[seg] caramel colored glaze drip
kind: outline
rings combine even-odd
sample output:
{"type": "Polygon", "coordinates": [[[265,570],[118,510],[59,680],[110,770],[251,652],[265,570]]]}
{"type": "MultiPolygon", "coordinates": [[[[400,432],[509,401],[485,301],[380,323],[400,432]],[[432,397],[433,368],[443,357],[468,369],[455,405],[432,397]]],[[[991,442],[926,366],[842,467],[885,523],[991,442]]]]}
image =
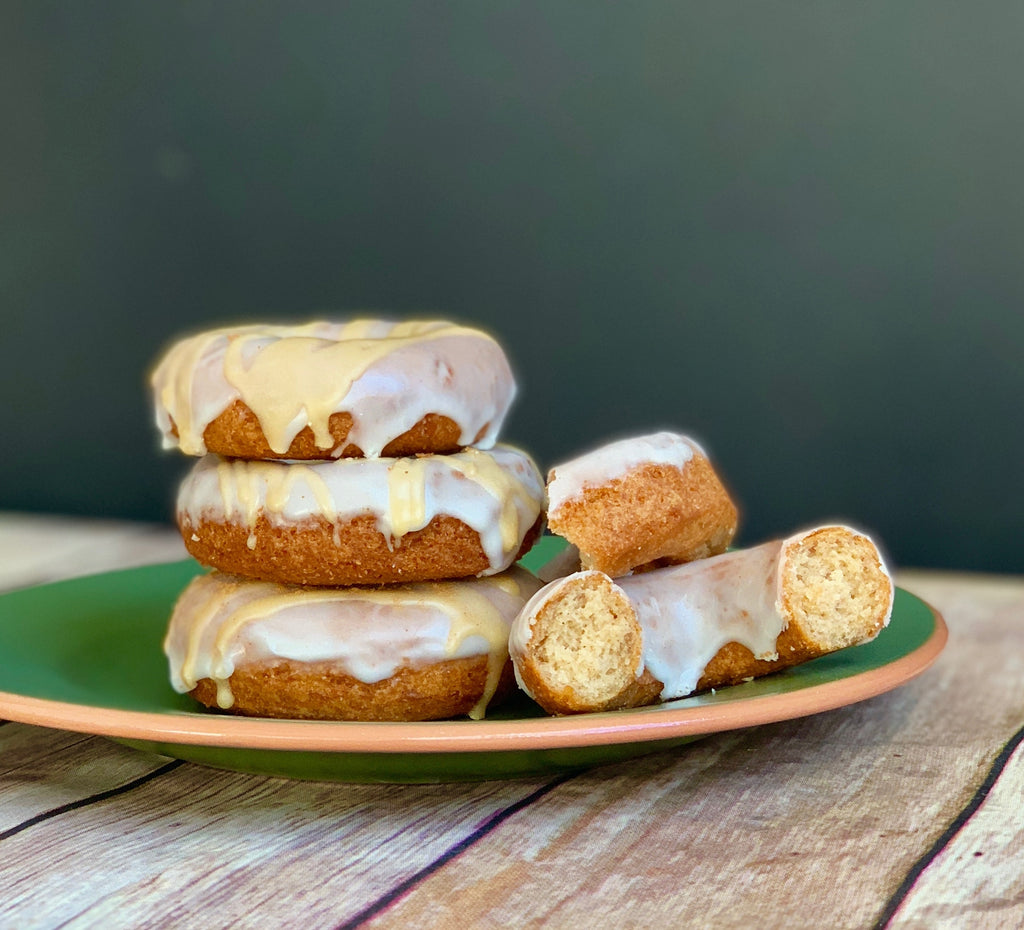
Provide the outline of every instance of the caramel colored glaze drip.
{"type": "Polygon", "coordinates": [[[392,543],[399,544],[401,539],[406,533],[421,529],[428,524],[426,497],[426,467],[423,459],[403,458],[394,462],[388,469],[388,515],[386,527],[381,527],[383,535],[392,543]]]}
{"type": "Polygon", "coordinates": [[[254,548],[256,543],[255,530],[261,512],[280,513],[286,505],[296,484],[301,481],[309,487],[320,510],[328,521],[335,522],[337,517],[333,496],[327,486],[314,469],[299,463],[292,463],[286,468],[267,467],[263,462],[240,460],[222,460],[217,467],[217,475],[226,518],[232,521],[236,519],[250,530],[249,547],[254,548]]]}
{"type": "Polygon", "coordinates": [[[198,430],[191,412],[193,408],[193,379],[175,376],[177,372],[195,372],[208,346],[218,337],[212,333],[208,339],[190,339],[180,341],[170,349],[161,366],[154,374],[153,385],[162,407],[169,412],[174,422],[181,448],[186,454],[197,455],[205,453],[205,445],[201,433],[205,425],[198,430]],[[167,377],[160,377],[162,371],[174,373],[167,377]]]}
{"type": "Polygon", "coordinates": [[[463,640],[474,634],[481,634],[488,642],[488,673],[483,693],[477,703],[468,713],[469,718],[478,720],[484,717],[486,709],[498,686],[502,670],[507,660],[508,626],[503,622],[497,609],[486,597],[466,587],[461,587],[456,600],[457,606],[439,600],[432,602],[438,608],[447,611],[451,622],[446,648],[448,655],[454,655],[463,640]]]}
{"type": "Polygon", "coordinates": [[[328,521],[335,522],[338,516],[335,502],[330,490],[317,472],[313,468],[297,463],[292,463],[285,469],[269,472],[279,476],[279,480],[268,483],[266,494],[266,508],[271,512],[277,513],[282,511],[292,495],[294,487],[300,481],[305,483],[311,491],[320,511],[328,521]]]}
{"type": "Polygon", "coordinates": [[[484,489],[502,505],[499,520],[499,529],[503,549],[507,550],[515,546],[519,537],[519,526],[517,502],[529,504],[533,498],[526,486],[499,466],[491,456],[474,449],[466,449],[460,459],[452,458],[448,466],[484,489]]]}
{"type": "Polygon", "coordinates": [[[224,362],[225,377],[259,420],[270,447],[279,454],[286,452],[305,416],[312,430],[318,448],[329,448],[333,440],[327,421],[355,382],[373,363],[399,349],[417,342],[467,331],[462,328],[412,322],[395,324],[386,338],[365,338],[364,333],[370,321],[354,321],[345,326],[336,342],[312,337],[295,337],[270,343],[264,347],[246,364],[244,360],[245,344],[241,338],[229,343],[224,362]],[[286,386],[276,374],[284,369],[294,374],[286,386]]]}
{"type": "Polygon", "coordinates": [[[502,590],[515,597],[522,597],[522,586],[514,575],[510,574],[501,574],[494,576],[490,576],[489,581],[502,590]]]}
{"type": "MultiPolygon", "coordinates": [[[[337,500],[328,477],[330,468],[353,469],[361,467],[357,460],[312,464],[220,459],[215,467],[221,507],[225,521],[246,526],[252,535],[262,514],[275,523],[301,492],[297,487],[309,489],[308,517],[319,516],[334,525],[336,539],[341,524],[362,513],[374,513],[379,530],[390,545],[399,545],[404,534],[425,528],[436,516],[450,516],[460,519],[478,533],[492,570],[503,564],[505,555],[518,547],[522,537],[521,514],[528,514],[531,524],[538,513],[539,496],[527,483],[532,465],[527,459],[502,466],[491,453],[470,449],[452,456],[425,456],[363,463],[368,468],[386,468],[386,483],[378,479],[379,492],[369,493],[353,511],[350,500],[337,500]],[[467,507],[468,496],[460,500],[461,511],[447,513],[442,502],[431,499],[428,489],[443,473],[445,469],[476,485],[485,492],[474,506],[467,507]],[[484,506],[491,498],[495,506],[484,506]]],[[[254,534],[249,538],[250,549],[257,543],[254,534]]]]}
{"type": "Polygon", "coordinates": [[[218,466],[217,477],[225,512],[229,519],[238,518],[251,531],[247,543],[249,549],[254,549],[256,544],[255,528],[259,512],[260,502],[258,475],[242,461],[234,462],[224,461],[218,466]]]}
{"type": "MultiPolygon", "coordinates": [[[[244,590],[245,583],[230,582],[222,584],[217,590],[217,596],[208,600],[203,606],[202,610],[192,618],[188,634],[185,654],[181,664],[180,673],[188,691],[195,689],[198,679],[196,671],[203,631],[224,611],[230,609],[230,601],[244,590]]],[[[226,681],[216,680],[218,705],[225,708],[230,708],[234,701],[226,681]]]]}
{"type": "Polygon", "coordinates": [[[213,649],[212,675],[217,689],[217,705],[228,710],[234,703],[229,681],[238,652],[234,648],[246,626],[286,609],[306,605],[351,601],[371,603],[400,609],[409,606],[411,593],[414,588],[416,607],[433,608],[447,616],[450,623],[445,649],[448,657],[454,656],[464,640],[473,635],[482,636],[488,644],[488,675],[483,694],[468,716],[480,720],[497,688],[507,655],[508,629],[498,608],[483,594],[471,588],[471,584],[483,585],[492,584],[506,591],[512,586],[519,592],[521,587],[514,578],[483,579],[470,583],[422,583],[401,589],[311,588],[281,591],[281,586],[254,581],[232,582],[221,576],[215,594],[192,620],[188,632],[187,646],[180,673],[186,688],[192,690],[198,682],[197,662],[204,631],[212,624],[218,624],[213,649]],[[264,588],[266,592],[236,608],[231,608],[231,601],[244,589],[255,594],[256,586],[264,588]]]}

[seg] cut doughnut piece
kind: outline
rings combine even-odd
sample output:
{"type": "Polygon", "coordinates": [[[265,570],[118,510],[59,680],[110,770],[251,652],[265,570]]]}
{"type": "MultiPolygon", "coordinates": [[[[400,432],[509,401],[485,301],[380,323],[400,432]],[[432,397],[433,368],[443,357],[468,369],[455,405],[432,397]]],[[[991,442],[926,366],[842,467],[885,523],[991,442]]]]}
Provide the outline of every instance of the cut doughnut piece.
{"type": "Polygon", "coordinates": [[[513,625],[510,642],[517,680],[524,691],[550,713],[566,714],[638,706],[656,701],[662,686],[643,670],[643,632],[627,596],[606,574],[591,570],[572,575],[547,585],[528,604],[513,625]]]}
{"type": "Polygon", "coordinates": [[[738,511],[701,448],[692,439],[673,433],[663,432],[611,443],[550,470],[548,485],[548,525],[552,532],[563,537],[579,549],[582,569],[596,569],[615,578],[635,570],[685,562],[724,552],[736,533],[738,511]]]}
{"type": "Polygon", "coordinates": [[[890,620],[894,591],[892,580],[874,543],[866,536],[845,526],[824,526],[777,541],[683,565],[661,568],[615,581],[591,570],[550,582],[530,600],[512,626],[510,650],[520,686],[548,712],[562,714],[636,706],[738,683],[874,638],[890,620]],[[634,641],[641,639],[639,662],[634,641]]]}

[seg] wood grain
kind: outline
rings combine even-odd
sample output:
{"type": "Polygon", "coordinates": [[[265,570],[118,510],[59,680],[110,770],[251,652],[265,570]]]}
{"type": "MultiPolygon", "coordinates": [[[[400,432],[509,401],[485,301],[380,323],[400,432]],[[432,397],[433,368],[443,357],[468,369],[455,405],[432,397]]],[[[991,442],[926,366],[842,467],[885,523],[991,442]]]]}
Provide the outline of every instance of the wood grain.
{"type": "Polygon", "coordinates": [[[86,926],[164,927],[185,925],[189,916],[208,914],[212,926],[335,926],[359,911],[410,874],[420,870],[505,805],[537,788],[537,782],[415,787],[317,784],[226,773],[185,765],[126,794],[40,824],[0,843],[0,926],[15,926],[18,916],[31,914],[40,926],[56,926],[73,919],[86,926]]]}
{"type": "Polygon", "coordinates": [[[133,751],[97,737],[12,723],[0,728],[0,835],[43,813],[133,780],[168,761],[162,757],[133,751]]]}
{"type": "MultiPolygon", "coordinates": [[[[893,915],[891,928],[1003,928],[1024,926],[1024,819],[1021,800],[1024,796],[1024,703],[1015,691],[1006,692],[1007,710],[1019,727],[1005,746],[1005,758],[998,758],[972,801],[951,826],[949,841],[931,857],[893,915]]],[[[1024,675],[1024,599],[1019,581],[994,579],[987,581],[985,601],[992,613],[979,628],[990,647],[1003,653],[998,661],[1008,675],[1024,675]]],[[[978,604],[978,595],[960,579],[943,578],[922,583],[936,600],[946,604],[953,615],[971,617],[978,604]]],[[[983,687],[989,700],[999,700],[1005,676],[983,687]]]]}
{"type": "Polygon", "coordinates": [[[1018,738],[1016,748],[975,811],[953,825],[956,832],[926,865],[895,912],[890,926],[896,928],[1024,927],[1024,835],[1020,815],[1021,799],[1024,794],[1024,751],[1018,738]]]}

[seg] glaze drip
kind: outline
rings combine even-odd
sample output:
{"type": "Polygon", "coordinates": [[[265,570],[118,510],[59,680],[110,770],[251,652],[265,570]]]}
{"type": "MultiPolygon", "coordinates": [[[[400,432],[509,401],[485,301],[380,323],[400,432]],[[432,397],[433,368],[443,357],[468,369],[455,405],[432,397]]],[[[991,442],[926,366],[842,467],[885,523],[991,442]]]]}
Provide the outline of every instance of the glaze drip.
{"type": "Polygon", "coordinates": [[[533,461],[521,451],[500,445],[488,452],[472,449],[455,454],[396,459],[346,459],[318,462],[247,461],[206,456],[198,461],[179,489],[178,509],[194,526],[204,521],[240,524],[254,531],[261,516],[274,526],[296,526],[322,518],[337,528],[359,516],[370,514],[390,545],[400,545],[403,535],[426,527],[437,515],[456,518],[478,533],[492,575],[509,567],[527,533],[540,515],[544,498],[542,479],[533,461]]]}
{"type": "Polygon", "coordinates": [[[298,588],[239,578],[217,572],[194,579],[177,603],[164,643],[173,687],[182,694],[192,690],[200,679],[208,678],[216,682],[219,706],[228,710],[233,704],[229,678],[240,666],[278,660],[298,662],[333,661],[348,675],[370,684],[385,680],[403,666],[415,667],[455,658],[488,655],[488,677],[484,691],[469,716],[479,720],[493,696],[507,657],[508,630],[512,619],[540,583],[526,571],[516,568],[493,578],[413,584],[381,589],[355,588],[298,588]]]}
{"type": "Polygon", "coordinates": [[[157,423],[167,447],[177,446],[192,456],[206,453],[204,429],[233,403],[241,399],[257,418],[271,449],[282,456],[303,427],[311,428],[317,447],[330,450],[334,442],[328,425],[332,413],[349,412],[354,422],[346,443],[357,444],[365,456],[379,456],[385,445],[431,413],[448,417],[460,427],[460,444],[492,447],[515,393],[514,380],[501,347],[486,332],[441,321],[388,321],[361,319],[343,323],[315,322],[302,325],[256,325],[215,329],[181,341],[170,348],[151,375],[157,423]]]}

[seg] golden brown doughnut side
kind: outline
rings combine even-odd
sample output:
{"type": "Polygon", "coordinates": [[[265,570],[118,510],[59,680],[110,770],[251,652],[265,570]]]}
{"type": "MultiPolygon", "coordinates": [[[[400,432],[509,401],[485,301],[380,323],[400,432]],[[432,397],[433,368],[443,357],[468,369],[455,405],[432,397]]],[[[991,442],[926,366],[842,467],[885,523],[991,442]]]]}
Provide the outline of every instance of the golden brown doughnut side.
{"type": "MultiPolygon", "coordinates": [[[[478,534],[462,521],[446,516],[435,517],[425,528],[406,534],[395,544],[380,533],[373,515],[362,516],[337,527],[321,517],[297,527],[276,527],[260,514],[253,527],[231,523],[203,522],[194,525],[185,514],[179,514],[179,526],[187,551],[202,564],[245,577],[290,584],[327,586],[387,584],[473,577],[490,568],[478,534]]],[[[542,521],[540,517],[527,533],[515,559],[521,558],[532,547],[541,533],[542,521]]]]}
{"type": "Polygon", "coordinates": [[[613,697],[598,701],[586,701],[581,699],[577,691],[570,686],[553,687],[551,682],[528,659],[520,664],[519,673],[524,687],[538,705],[549,714],[559,716],[634,708],[657,703],[664,685],[645,670],[639,678],[634,679],[613,697]]]}
{"type": "MultiPolygon", "coordinates": [[[[257,417],[243,401],[237,400],[208,424],[203,433],[203,440],[209,452],[236,458],[264,460],[272,459],[323,460],[364,456],[358,445],[345,443],[355,421],[349,412],[335,412],[328,418],[328,427],[333,440],[329,448],[321,448],[316,443],[313,431],[308,426],[301,429],[286,451],[278,454],[271,449],[257,417]]],[[[450,454],[465,447],[460,441],[461,430],[449,417],[437,414],[428,414],[409,429],[389,442],[382,451],[382,457],[398,457],[423,453],[450,454]]],[[[485,425],[474,438],[474,443],[484,436],[489,425],[485,425]]],[[[177,436],[177,429],[172,420],[172,433],[177,436]]]]}
{"type": "MultiPolygon", "coordinates": [[[[346,674],[329,662],[306,663],[288,662],[237,668],[228,681],[235,703],[226,711],[237,715],[295,719],[354,721],[403,721],[436,720],[462,716],[474,708],[484,693],[488,676],[488,656],[476,656],[443,661],[418,668],[404,667],[388,678],[376,683],[366,683],[346,674]]],[[[190,694],[205,706],[222,711],[217,705],[217,685],[209,678],[200,680],[190,694]]],[[[506,663],[489,707],[493,707],[512,692],[515,685],[510,663],[506,663]]]]}
{"type": "Polygon", "coordinates": [[[776,641],[779,658],[772,661],[756,659],[748,648],[735,642],[726,644],[707,665],[694,693],[702,692],[738,684],[753,678],[760,677],[798,665],[834,651],[809,638],[804,631],[794,625],[782,632],[776,641]]]}
{"type": "Polygon", "coordinates": [[[874,620],[851,627],[840,634],[850,641],[841,643],[817,638],[797,620],[791,620],[789,627],[781,633],[776,642],[778,659],[771,661],[755,659],[752,652],[746,647],[736,643],[726,644],[710,661],[697,685],[697,692],[724,687],[793,667],[839,650],[868,640],[878,633],[882,626],[880,621],[874,620]]]}
{"type": "Polygon", "coordinates": [[[650,464],[641,467],[605,485],[585,489],[579,497],[566,502],[548,517],[551,530],[577,546],[581,553],[583,567],[596,569],[616,578],[638,568],[686,562],[724,552],[735,534],[738,520],[737,509],[708,460],[702,456],[694,456],[683,470],[668,465],[650,464]]]}
{"type": "MultiPolygon", "coordinates": [[[[829,651],[809,640],[799,631],[790,629],[782,633],[776,642],[780,658],[775,661],[758,660],[748,648],[735,642],[726,644],[709,662],[693,694],[738,684],[801,664],[824,655],[829,651]]],[[[587,703],[580,700],[577,691],[568,687],[552,688],[549,681],[539,674],[536,667],[527,662],[520,665],[520,675],[537,703],[549,713],[561,715],[642,707],[659,702],[663,684],[647,670],[614,697],[605,701],[587,703]]]]}

